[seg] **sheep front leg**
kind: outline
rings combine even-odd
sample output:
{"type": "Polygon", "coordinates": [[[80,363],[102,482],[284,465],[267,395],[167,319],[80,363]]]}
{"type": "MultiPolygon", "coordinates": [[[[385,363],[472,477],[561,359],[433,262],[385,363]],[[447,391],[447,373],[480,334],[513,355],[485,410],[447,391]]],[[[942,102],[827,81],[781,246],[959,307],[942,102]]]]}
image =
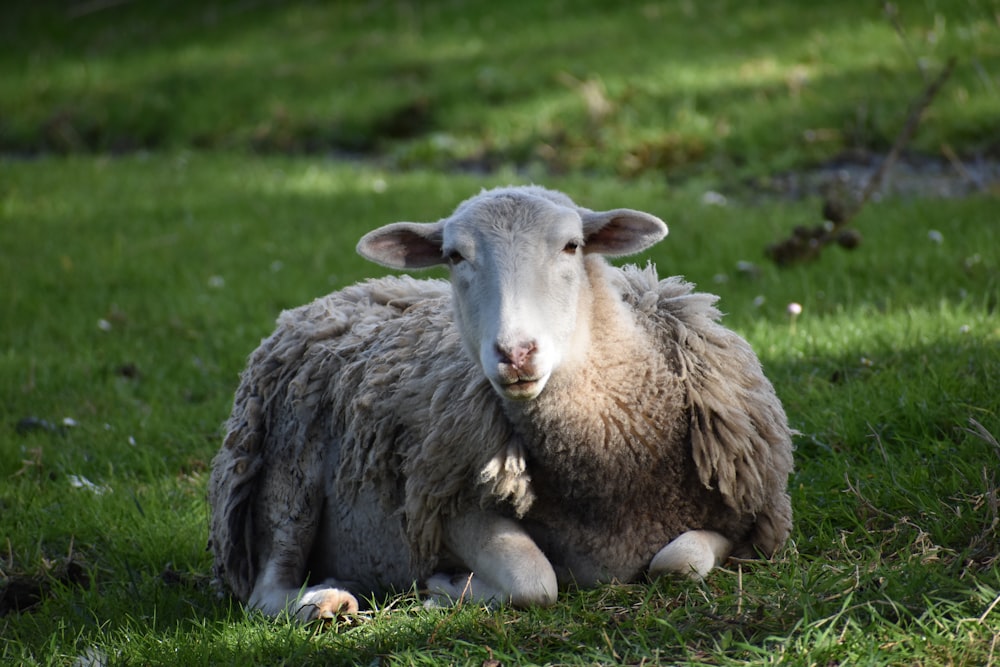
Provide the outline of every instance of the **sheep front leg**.
{"type": "Polygon", "coordinates": [[[309,587],[304,587],[305,571],[305,561],[304,550],[299,547],[298,542],[307,536],[294,532],[294,528],[276,529],[273,539],[271,553],[262,565],[262,569],[255,582],[248,601],[249,608],[258,609],[268,616],[275,617],[286,612],[303,623],[318,619],[332,619],[359,612],[358,600],[335,580],[329,579],[320,584],[309,587]]]}
{"type": "Polygon", "coordinates": [[[481,603],[508,603],[519,607],[552,605],[557,599],[557,579],[552,565],[527,533],[517,522],[481,510],[446,520],[444,531],[445,546],[471,573],[455,575],[437,574],[428,579],[427,584],[433,599],[453,604],[463,599],[481,603]]]}
{"type": "Polygon", "coordinates": [[[349,592],[340,588],[335,580],[328,580],[322,584],[304,588],[297,588],[287,580],[283,582],[278,572],[280,566],[272,562],[270,566],[258,580],[247,604],[252,609],[258,609],[268,616],[276,617],[285,612],[302,622],[307,622],[317,619],[332,619],[357,613],[359,609],[357,599],[349,592]]]}
{"type": "Polygon", "coordinates": [[[653,558],[649,567],[649,574],[654,577],[667,573],[682,574],[694,579],[701,579],[714,567],[727,559],[732,554],[733,542],[719,533],[708,530],[692,530],[682,534],[663,547],[653,558]]]}

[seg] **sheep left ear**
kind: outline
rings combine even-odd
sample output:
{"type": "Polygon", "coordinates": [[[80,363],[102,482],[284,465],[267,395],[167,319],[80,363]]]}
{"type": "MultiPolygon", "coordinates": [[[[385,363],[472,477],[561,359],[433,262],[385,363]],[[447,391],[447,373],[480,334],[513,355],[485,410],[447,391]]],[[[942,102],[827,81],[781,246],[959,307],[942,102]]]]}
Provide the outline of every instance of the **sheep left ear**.
{"type": "Polygon", "coordinates": [[[614,257],[635,254],[650,247],[664,238],[668,232],[667,225],[656,216],[632,209],[614,209],[609,211],[597,212],[584,210],[580,211],[585,239],[584,252],[595,253],[614,257]]]}
{"type": "Polygon", "coordinates": [[[445,263],[442,253],[443,223],[425,223],[399,222],[383,226],[368,233],[361,238],[356,248],[357,252],[363,257],[378,264],[395,269],[414,269],[425,268],[445,263]]]}

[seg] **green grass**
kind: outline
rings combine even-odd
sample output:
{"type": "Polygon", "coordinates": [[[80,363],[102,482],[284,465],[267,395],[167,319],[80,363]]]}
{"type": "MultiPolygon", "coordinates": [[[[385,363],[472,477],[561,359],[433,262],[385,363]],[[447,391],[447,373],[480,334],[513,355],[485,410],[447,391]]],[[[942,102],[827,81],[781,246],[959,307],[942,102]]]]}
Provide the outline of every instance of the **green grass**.
{"type": "Polygon", "coordinates": [[[997,450],[966,430],[970,416],[998,434],[1000,323],[995,315],[1000,253],[991,199],[874,204],[857,224],[873,232],[857,252],[830,250],[819,263],[781,271],[761,262],[755,279],[734,270],[738,260],[758,260],[766,241],[815,209],[816,202],[719,208],[699,205],[695,192],[677,192],[651,180],[626,185],[574,176],[551,181],[597,208],[624,202],[673,219],[671,236],[648,256],[666,273],[681,273],[721,295],[727,323],[748,336],[761,355],[797,430],[798,469],[790,483],[797,515],[793,544],[775,561],[717,573],[705,585],[671,582],[570,593],[554,611],[425,611],[410,597],[340,633],[320,633],[250,616],[212,591],[205,541],[207,470],[243,359],[269,329],[277,311],[376,272],[351,253],[362,229],[396,219],[436,219],[478,186],[518,179],[513,173],[484,178],[391,172],[313,160],[174,153],[152,158],[43,160],[2,165],[3,199],[3,319],[22,325],[4,329],[0,347],[4,387],[0,502],[8,551],[0,565],[9,574],[64,577],[68,559],[83,569],[80,585],[61,583],[33,610],[3,617],[3,654],[9,659],[60,663],[92,646],[125,662],[202,664],[391,658],[401,663],[498,659],[505,662],[687,660],[723,663],[793,661],[804,651],[815,660],[983,662],[1000,623],[994,613],[977,621],[1000,590],[994,519],[997,450]],[[76,426],[17,434],[13,425],[29,415],[57,423],[69,416],[76,426]],[[72,487],[70,475],[82,476],[107,492],[72,487]],[[792,327],[784,304],[802,302],[804,311],[792,327]],[[927,239],[930,228],[942,232],[942,244],[927,239]]]}
{"type": "Polygon", "coordinates": [[[278,3],[179,3],[148,0],[81,15],[56,3],[21,3],[3,10],[0,39],[0,148],[15,152],[156,149],[184,146],[306,152],[341,151],[379,155],[398,165],[535,164],[557,171],[584,169],[619,175],[786,168],[831,157],[849,149],[884,150],[901,127],[908,103],[949,56],[959,58],[957,71],[924,123],[914,147],[936,155],[944,142],[961,152],[996,149],[995,119],[1000,113],[998,0],[960,0],[897,3],[895,26],[878,3],[856,0],[836,4],[783,2],[573,3],[278,3]]]}
{"type": "Polygon", "coordinates": [[[952,54],[961,63],[918,131],[916,149],[934,155],[945,142],[964,157],[996,147],[995,118],[1000,116],[1000,4],[982,1],[900,3],[901,37],[874,3],[719,2],[551,5],[436,4],[420,12],[409,3],[125,3],[76,17],[88,4],[29,3],[0,10],[0,305],[0,587],[19,607],[0,616],[0,664],[66,665],[85,655],[119,664],[643,664],[989,664],[1000,657],[1000,566],[997,562],[1000,411],[1000,237],[995,190],[964,199],[889,199],[870,203],[854,223],[866,238],[856,251],[828,248],[818,262],[779,269],[763,258],[765,245],[818,218],[819,199],[779,199],[733,185],[857,148],[884,150],[924,82],[915,62],[925,57],[929,76],[952,54]],[[212,586],[206,540],[208,471],[243,363],[281,311],[380,271],[352,251],[363,231],[394,220],[435,220],[481,187],[532,181],[563,189],[590,208],[635,207],[660,215],[671,225],[669,238],[640,258],[720,295],[726,323],[751,340],[799,432],[791,490],[796,516],[792,541],[773,561],[734,564],[699,583],[668,580],[566,593],[548,610],[424,610],[414,595],[395,597],[350,625],[329,631],[250,615],[212,586]],[[705,189],[723,189],[728,206],[702,204],[705,189]],[[803,306],[793,323],[785,309],[792,301],[803,306]]]}

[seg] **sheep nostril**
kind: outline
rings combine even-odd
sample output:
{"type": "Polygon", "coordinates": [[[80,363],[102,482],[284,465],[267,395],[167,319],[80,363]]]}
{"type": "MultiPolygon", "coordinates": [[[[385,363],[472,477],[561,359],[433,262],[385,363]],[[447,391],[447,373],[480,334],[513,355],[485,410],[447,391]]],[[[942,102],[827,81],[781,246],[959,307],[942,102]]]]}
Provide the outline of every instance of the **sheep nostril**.
{"type": "Polygon", "coordinates": [[[496,344],[496,350],[500,357],[500,362],[505,365],[510,365],[516,369],[520,369],[526,365],[537,348],[537,343],[531,339],[531,341],[521,342],[510,347],[499,344],[496,344]]]}

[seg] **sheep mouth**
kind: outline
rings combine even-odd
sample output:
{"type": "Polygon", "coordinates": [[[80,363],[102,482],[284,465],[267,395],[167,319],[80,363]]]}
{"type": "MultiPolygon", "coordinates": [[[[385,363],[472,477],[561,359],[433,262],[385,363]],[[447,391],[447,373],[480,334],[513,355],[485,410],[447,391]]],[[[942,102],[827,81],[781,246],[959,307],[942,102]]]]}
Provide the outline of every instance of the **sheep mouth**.
{"type": "Polygon", "coordinates": [[[500,384],[499,388],[503,396],[509,399],[516,400],[530,400],[536,397],[540,393],[544,383],[544,378],[520,378],[513,381],[500,384]]]}

